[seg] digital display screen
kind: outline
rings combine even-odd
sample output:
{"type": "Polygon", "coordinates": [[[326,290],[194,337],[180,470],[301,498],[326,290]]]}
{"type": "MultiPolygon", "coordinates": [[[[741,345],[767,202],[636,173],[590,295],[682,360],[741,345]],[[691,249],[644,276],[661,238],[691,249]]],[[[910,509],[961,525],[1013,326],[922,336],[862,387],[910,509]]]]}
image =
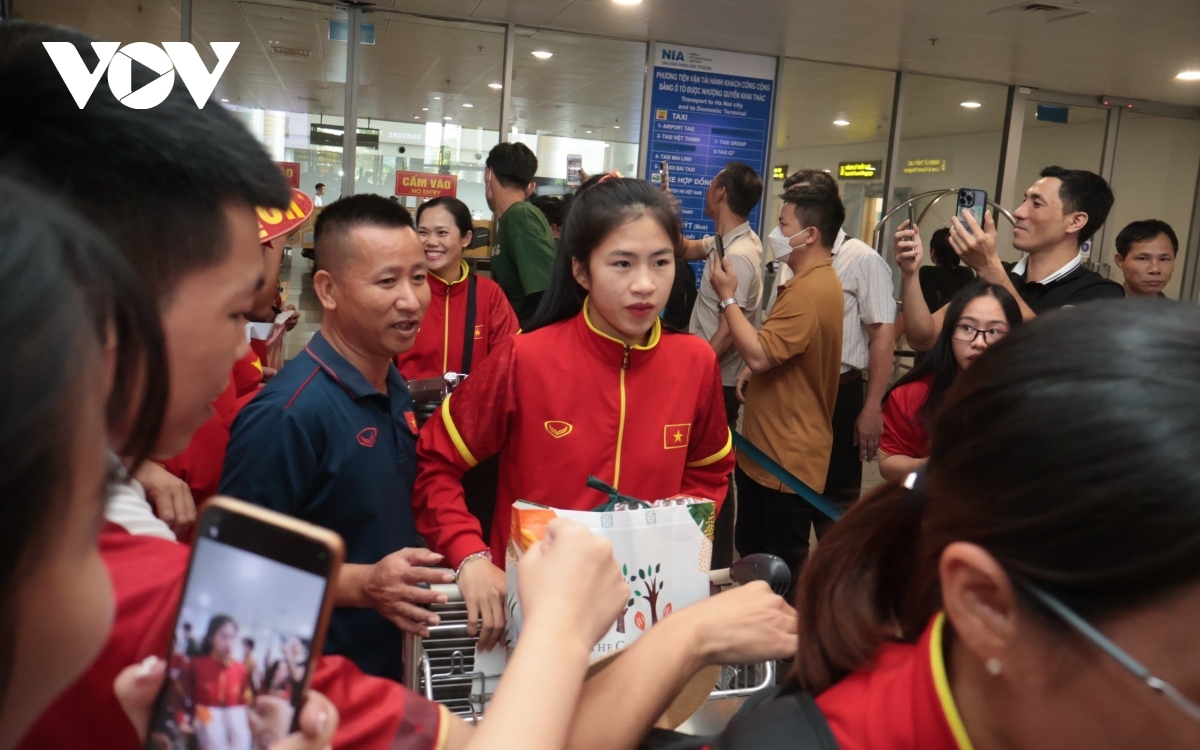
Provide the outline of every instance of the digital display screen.
{"type": "MultiPolygon", "coordinates": [[[[167,681],[145,746],[163,750],[261,750],[288,734],[310,662],[312,644],[326,587],[326,578],[203,536],[197,539],[168,663],[167,681]]],[[[216,525],[208,529],[210,536],[219,534],[216,525]]]]}

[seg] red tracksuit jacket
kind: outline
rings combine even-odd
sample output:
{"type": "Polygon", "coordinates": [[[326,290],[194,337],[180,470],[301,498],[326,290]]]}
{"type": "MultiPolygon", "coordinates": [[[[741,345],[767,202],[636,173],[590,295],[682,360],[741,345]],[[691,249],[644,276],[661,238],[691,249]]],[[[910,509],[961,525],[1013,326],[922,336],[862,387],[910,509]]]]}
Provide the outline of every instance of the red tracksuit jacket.
{"type": "Polygon", "coordinates": [[[423,428],[418,443],[418,472],[412,504],[417,526],[433,550],[446,555],[446,564],[456,569],[465,556],[490,548],[496,564],[502,568],[513,501],[520,499],[562,509],[590,510],[608,499],[584,484],[591,473],[630,496],[653,501],[681,493],[723,502],[734,463],[716,356],[705,340],[689,335],[663,332],[657,320],[647,346],[628,347],[592,327],[585,310],[573,319],[508,339],[460,386],[423,428]],[[497,508],[488,544],[478,522],[467,510],[460,479],[467,469],[497,452],[501,457],[497,508]]]}
{"type": "MultiPolygon", "coordinates": [[[[431,300],[412,349],[397,356],[395,362],[402,375],[409,381],[443,376],[446,372],[462,372],[462,365],[467,303],[467,265],[464,260],[462,279],[449,284],[431,273],[428,277],[431,294],[431,300]]],[[[473,368],[503,341],[517,332],[519,325],[516,315],[499,285],[490,279],[476,276],[476,310],[474,323],[473,368]]]]}

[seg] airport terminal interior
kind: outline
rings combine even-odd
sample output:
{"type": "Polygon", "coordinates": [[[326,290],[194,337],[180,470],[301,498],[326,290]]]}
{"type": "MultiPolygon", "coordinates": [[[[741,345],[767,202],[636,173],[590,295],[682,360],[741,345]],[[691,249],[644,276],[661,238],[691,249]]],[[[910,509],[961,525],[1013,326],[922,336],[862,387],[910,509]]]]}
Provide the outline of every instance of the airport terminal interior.
{"type": "MultiPolygon", "coordinates": [[[[510,739],[529,724],[497,692],[500,671],[516,671],[517,639],[585,629],[590,609],[561,606],[575,620],[552,629],[514,590],[564,533],[578,554],[553,558],[613,601],[601,637],[539,672],[580,671],[538,700],[570,694],[557,747],[679,750],[793,747],[855,750],[1200,747],[1200,669],[1194,623],[1200,612],[1200,434],[1195,303],[1200,302],[1200,0],[0,0],[0,36],[13,19],[59,25],[120,45],[191,42],[215,85],[208,103],[276,184],[280,167],[292,191],[292,206],[220,196],[205,204],[258,215],[258,252],[281,252],[278,298],[206,325],[174,311],[187,279],[234,262],[185,260],[167,282],[137,248],[95,290],[74,278],[71,292],[97,309],[132,265],[167,340],[176,329],[235,364],[207,378],[225,388],[215,400],[174,359],[193,342],[151,341],[129,368],[160,364],[159,417],[128,456],[114,447],[135,420],[86,391],[109,470],[100,546],[117,601],[113,626],[54,688],[15,735],[0,722],[0,749],[37,750],[126,714],[111,746],[207,750],[266,748],[256,700],[278,698],[302,750],[509,747],[487,732],[483,709],[502,706],[510,739]],[[404,243],[345,250],[360,227],[399,232],[436,304],[388,325],[403,293],[376,279],[337,315],[332,278],[404,243]],[[669,301],[612,307],[643,324],[634,337],[608,319],[597,249],[616,235],[640,252],[663,236],[651,273],[674,283],[669,301]],[[658,576],[675,556],[626,566],[619,544],[590,546],[624,510],[648,531],[678,521],[697,596],[673,608],[681,580],[658,576]],[[219,497],[229,495],[333,530],[319,559],[216,549],[218,519],[262,522],[253,544],[301,527],[219,497]],[[783,684],[813,722],[812,744],[772,743],[738,711],[783,684]],[[540,287],[508,269],[497,238],[519,221],[536,223],[540,287]],[[549,197],[589,218],[601,239],[567,241],[527,203],[549,197]],[[962,240],[963,211],[995,218],[994,252],[935,243],[939,228],[962,240]],[[670,689],[597,651],[638,648],[655,670],[698,669],[670,689]],[[634,738],[604,706],[638,714],[612,673],[658,700],[634,738]],[[429,234],[458,227],[464,263],[438,272],[429,234]],[[652,743],[651,723],[696,737],[739,730],[742,741],[652,743]],[[753,232],[753,284],[733,273],[745,222],[753,232]],[[330,264],[315,268],[316,221],[333,214],[330,264]],[[418,231],[396,206],[439,208],[444,226],[418,231]],[[158,702],[130,709],[131,685],[154,671],[158,702]],[[341,713],[290,722],[312,690],[341,713]],[[1165,253],[1153,270],[1125,264],[1130,243],[1165,253]],[[924,288],[935,263],[961,280],[941,297],[924,288]],[[551,522],[556,510],[600,517],[588,533],[551,522]],[[1025,191],[1060,180],[1055,217],[1025,191]],[[903,232],[914,220],[925,240],[919,271],[903,232]],[[1166,297],[1131,303],[1130,326],[1103,297],[1166,297]],[[201,516],[190,460],[209,464],[201,516]],[[184,552],[137,548],[136,535],[190,546],[184,552]],[[1056,272],[1031,278],[1040,251],[1062,260],[1056,272]],[[1085,201],[1108,218],[1089,238],[1085,201]],[[1021,253],[1033,227],[1055,241],[1021,253]],[[238,329],[221,352],[216,331],[232,318],[238,329]],[[338,337],[354,327],[382,353],[338,337]],[[667,322],[678,298],[689,300],[680,326],[667,322]],[[586,489],[550,486],[575,470],[586,489]],[[706,606],[710,596],[741,596],[736,607],[706,606]],[[423,357],[434,364],[418,378],[403,370],[423,357]],[[161,447],[172,430],[186,433],[167,457],[161,447]],[[194,425],[172,411],[190,395],[194,425]],[[730,207],[753,184],[749,214],[730,207]],[[824,545],[863,565],[835,565],[824,545]],[[695,654],[721,636],[736,646],[695,654]],[[658,495],[626,498],[630,484],[658,495]]],[[[32,670],[10,670],[19,567],[10,554],[0,595],[0,708],[32,670]]],[[[37,130],[0,115],[0,194],[34,174],[26,200],[40,200],[41,168],[7,136],[37,130]]],[[[117,92],[120,71],[158,59],[142,50],[111,63],[109,109],[132,118],[140,91],[117,92]]],[[[59,187],[70,211],[81,201],[72,173],[59,187]]],[[[116,324],[107,319],[93,338],[108,348],[116,324]]],[[[148,237],[175,231],[147,213],[148,237]]],[[[102,210],[79,212],[116,237],[102,210]]],[[[128,402],[146,383],[124,371],[128,402]]],[[[0,94],[12,62],[0,48],[0,94]]]]}

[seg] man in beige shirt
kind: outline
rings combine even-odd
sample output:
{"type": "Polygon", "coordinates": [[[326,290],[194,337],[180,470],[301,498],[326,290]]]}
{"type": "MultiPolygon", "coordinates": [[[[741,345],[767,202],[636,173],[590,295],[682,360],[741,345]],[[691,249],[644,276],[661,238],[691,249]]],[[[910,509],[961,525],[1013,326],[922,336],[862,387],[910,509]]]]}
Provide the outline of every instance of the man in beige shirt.
{"type": "MultiPolygon", "coordinates": [[[[778,232],[771,237],[775,257],[786,263],[795,276],[779,290],[777,300],[760,331],[756,331],[735,297],[738,282],[728,260],[721,266],[713,264],[712,281],[737,351],[753,373],[746,388],[743,433],[747,439],[817,492],[823,491],[833,442],[832,420],[838,392],[843,330],[843,291],[832,264],[832,249],[846,212],[836,190],[824,185],[803,185],[784,193],[778,232]]],[[[740,555],[762,552],[778,555],[788,563],[795,579],[807,556],[814,509],[741,452],[736,473],[739,504],[735,540],[740,555]]]]}

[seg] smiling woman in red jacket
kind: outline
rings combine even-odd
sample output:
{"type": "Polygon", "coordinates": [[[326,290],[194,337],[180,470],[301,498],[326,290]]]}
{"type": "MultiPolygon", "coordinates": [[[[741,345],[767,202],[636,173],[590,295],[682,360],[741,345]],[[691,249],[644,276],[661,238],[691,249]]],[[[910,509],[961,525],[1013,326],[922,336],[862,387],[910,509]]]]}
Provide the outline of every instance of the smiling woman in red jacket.
{"type": "Polygon", "coordinates": [[[413,347],[396,357],[396,364],[402,375],[409,381],[443,376],[447,372],[466,373],[489,352],[519,329],[517,317],[499,285],[490,279],[472,274],[463,258],[463,250],[470,245],[474,232],[470,211],[461,200],[441,196],[423,204],[417,209],[416,220],[430,274],[428,278],[431,292],[431,300],[413,347]],[[466,326],[472,295],[475,309],[468,340],[466,326]],[[471,356],[466,358],[467,341],[471,342],[471,356]]]}
{"type": "Polygon", "coordinates": [[[663,331],[659,318],[675,280],[673,252],[680,224],[666,197],[646,181],[612,178],[579,193],[568,217],[551,285],[527,333],[506,340],[446,402],[423,429],[418,445],[419,468],[412,507],[420,533],[457,571],[469,615],[470,631],[482,616],[481,648],[498,642],[504,621],[502,561],[509,531],[511,505],[517,498],[563,509],[590,510],[605,498],[584,485],[591,473],[628,495],[651,500],[682,493],[723,502],[733,461],[716,358],[710,346],[694,336],[663,331]],[[460,478],[470,467],[498,452],[502,460],[495,518],[488,537],[464,504],[460,478]]]}

